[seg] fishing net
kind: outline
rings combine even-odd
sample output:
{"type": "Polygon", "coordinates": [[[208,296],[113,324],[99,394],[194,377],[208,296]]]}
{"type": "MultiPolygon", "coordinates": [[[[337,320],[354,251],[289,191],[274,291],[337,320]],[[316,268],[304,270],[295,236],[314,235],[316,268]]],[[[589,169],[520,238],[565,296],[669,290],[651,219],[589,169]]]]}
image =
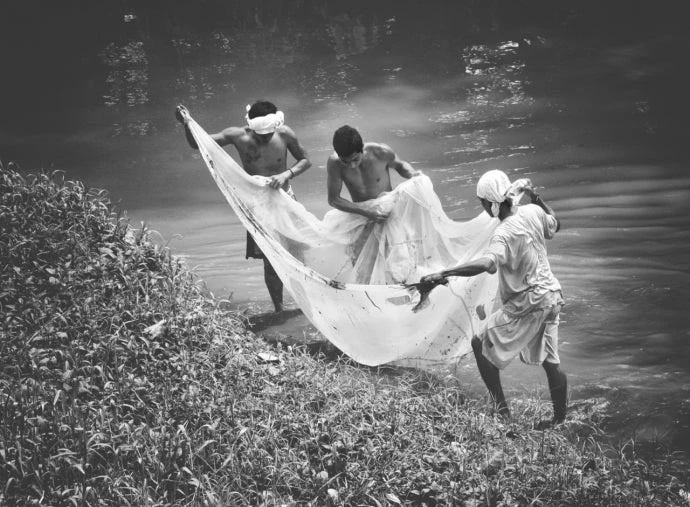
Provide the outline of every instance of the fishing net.
{"type": "Polygon", "coordinates": [[[265,177],[249,175],[188,115],[188,125],[211,175],[241,222],[253,236],[303,313],[325,338],[357,362],[370,366],[393,362],[400,365],[426,367],[452,362],[471,351],[470,339],[481,330],[483,318],[493,310],[497,295],[497,277],[485,274],[470,278],[452,277],[446,286],[439,286],[426,295],[405,285],[419,281],[422,276],[473,258],[485,248],[498,221],[484,213],[466,222],[453,221],[445,213],[428,177],[423,175],[406,180],[390,192],[365,204],[391,212],[385,223],[375,223],[359,215],[331,210],[320,220],[282,190],[271,189],[265,177]]]}

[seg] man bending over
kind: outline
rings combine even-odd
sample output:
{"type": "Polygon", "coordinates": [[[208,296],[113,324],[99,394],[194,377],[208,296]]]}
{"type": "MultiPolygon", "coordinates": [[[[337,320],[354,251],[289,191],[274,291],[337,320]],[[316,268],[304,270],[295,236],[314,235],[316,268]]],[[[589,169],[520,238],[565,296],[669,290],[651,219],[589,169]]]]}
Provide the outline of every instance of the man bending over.
{"type": "Polygon", "coordinates": [[[328,201],[331,206],[344,212],[359,214],[377,222],[385,221],[387,214],[357,204],[378,197],[383,193],[391,191],[392,187],[389,169],[394,169],[404,178],[408,179],[422,173],[413,169],[409,163],[399,158],[391,148],[384,144],[369,142],[365,144],[357,130],[346,124],[335,131],[333,138],[334,153],[329,156],[327,163],[327,179],[328,201]],[[349,191],[352,201],[346,199],[340,196],[343,183],[349,191]]]}

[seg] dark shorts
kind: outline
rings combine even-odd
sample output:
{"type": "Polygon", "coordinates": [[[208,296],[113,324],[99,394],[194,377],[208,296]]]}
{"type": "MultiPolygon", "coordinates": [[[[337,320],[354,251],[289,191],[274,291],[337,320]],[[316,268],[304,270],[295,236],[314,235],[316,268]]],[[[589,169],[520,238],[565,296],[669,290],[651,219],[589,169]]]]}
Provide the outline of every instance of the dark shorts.
{"type": "Polygon", "coordinates": [[[253,238],[249,232],[247,232],[246,249],[246,259],[252,258],[257,259],[264,259],[265,257],[262,251],[258,246],[253,238]]]}
{"type": "MultiPolygon", "coordinates": [[[[266,258],[261,249],[259,248],[254,239],[249,232],[247,232],[246,249],[245,259],[251,258],[258,259],[264,259],[266,258]]],[[[294,193],[291,187],[288,187],[287,192],[292,198],[296,200],[294,193]]]]}

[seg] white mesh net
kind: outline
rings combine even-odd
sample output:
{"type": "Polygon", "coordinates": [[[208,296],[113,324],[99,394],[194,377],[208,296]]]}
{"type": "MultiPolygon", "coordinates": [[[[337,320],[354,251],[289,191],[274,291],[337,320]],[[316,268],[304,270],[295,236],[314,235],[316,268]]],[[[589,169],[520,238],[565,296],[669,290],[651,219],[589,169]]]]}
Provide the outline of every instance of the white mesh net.
{"type": "Polygon", "coordinates": [[[480,329],[484,315],[492,312],[497,298],[497,277],[485,274],[471,278],[451,278],[448,285],[435,288],[421,304],[419,291],[406,288],[403,284],[417,282],[421,276],[473,258],[485,248],[498,221],[484,213],[466,222],[452,221],[445,213],[428,177],[421,175],[405,181],[390,192],[365,204],[391,210],[389,217],[383,224],[374,223],[359,215],[332,210],[319,220],[285,192],[269,188],[267,178],[249,175],[190,117],[189,127],[211,174],[241,222],[252,235],[307,318],[329,341],[356,361],[370,366],[393,362],[405,366],[426,367],[452,362],[471,351],[470,340],[480,329]]]}

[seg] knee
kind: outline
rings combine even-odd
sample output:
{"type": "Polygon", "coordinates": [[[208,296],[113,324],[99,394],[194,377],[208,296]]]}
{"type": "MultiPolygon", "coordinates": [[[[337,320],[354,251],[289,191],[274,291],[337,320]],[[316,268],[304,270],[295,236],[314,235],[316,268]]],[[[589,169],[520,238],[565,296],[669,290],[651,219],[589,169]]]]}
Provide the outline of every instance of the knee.
{"type": "Polygon", "coordinates": [[[548,376],[555,376],[560,378],[565,379],[566,375],[561,369],[559,364],[555,363],[551,363],[544,361],[542,364],[543,367],[548,376]]]}
{"type": "Polygon", "coordinates": [[[558,364],[554,363],[550,363],[546,361],[545,360],[542,364],[543,369],[545,370],[547,374],[556,373],[558,373],[559,369],[560,369],[558,364]]]}
{"type": "Polygon", "coordinates": [[[557,372],[561,371],[561,365],[558,363],[550,363],[547,361],[543,361],[545,362],[541,363],[542,367],[547,371],[552,371],[557,372]]]}
{"type": "Polygon", "coordinates": [[[277,276],[277,274],[274,269],[270,262],[266,259],[264,259],[264,271],[265,275],[274,278],[278,277],[277,276]]]}

